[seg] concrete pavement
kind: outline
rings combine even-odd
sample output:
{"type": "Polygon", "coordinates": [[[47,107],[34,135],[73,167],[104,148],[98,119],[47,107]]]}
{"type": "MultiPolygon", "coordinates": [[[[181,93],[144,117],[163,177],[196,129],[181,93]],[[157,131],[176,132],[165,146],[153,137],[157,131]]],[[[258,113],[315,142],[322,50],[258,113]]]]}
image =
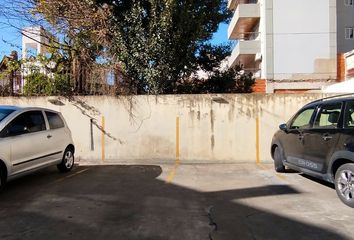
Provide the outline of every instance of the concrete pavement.
{"type": "Polygon", "coordinates": [[[309,179],[297,173],[275,174],[271,165],[240,164],[226,165],[209,164],[203,165],[171,165],[91,166],[76,167],[73,172],[64,175],[57,172],[55,168],[50,168],[9,183],[7,187],[0,195],[0,240],[25,239],[144,239],[158,240],[167,239],[180,240],[215,239],[354,239],[353,216],[353,209],[346,207],[337,197],[334,189],[329,185],[309,179]]]}

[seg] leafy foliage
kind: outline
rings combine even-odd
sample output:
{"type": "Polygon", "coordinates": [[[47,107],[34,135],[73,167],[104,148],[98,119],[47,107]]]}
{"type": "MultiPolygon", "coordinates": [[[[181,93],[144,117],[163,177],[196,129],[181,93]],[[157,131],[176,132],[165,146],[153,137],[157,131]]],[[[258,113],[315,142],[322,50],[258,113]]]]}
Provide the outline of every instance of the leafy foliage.
{"type": "Polygon", "coordinates": [[[200,64],[207,68],[220,64],[221,56],[226,56],[231,53],[220,47],[214,47],[208,43],[221,22],[225,21],[230,17],[226,7],[226,1],[222,0],[137,0],[127,1],[99,0],[98,3],[107,4],[111,7],[113,16],[112,20],[112,36],[110,52],[123,66],[130,83],[131,91],[139,94],[146,93],[156,94],[167,93],[181,79],[188,79],[201,68],[200,64]],[[220,53],[211,62],[207,63],[206,55],[208,50],[220,53]]]}
{"type": "Polygon", "coordinates": [[[71,92],[71,88],[67,78],[59,74],[55,74],[53,78],[48,77],[48,75],[42,73],[36,70],[35,69],[32,73],[25,77],[26,83],[24,87],[24,95],[29,96],[39,96],[66,95],[71,92]]]}
{"type": "Polygon", "coordinates": [[[49,95],[47,94],[50,93],[49,87],[50,89],[50,83],[48,78],[45,74],[41,73],[37,70],[25,77],[25,79],[26,83],[24,87],[24,95],[28,96],[32,96],[49,95]]]}
{"type": "Polygon", "coordinates": [[[236,67],[228,69],[224,71],[215,71],[211,76],[206,79],[194,78],[190,80],[183,81],[179,81],[177,84],[176,91],[173,93],[183,94],[187,93],[189,94],[193,94],[224,93],[251,93],[255,80],[252,73],[243,73],[242,66],[236,66],[236,67]]]}
{"type": "Polygon", "coordinates": [[[182,93],[237,92],[250,92],[254,80],[251,74],[245,74],[240,66],[228,70],[223,60],[232,53],[229,45],[215,46],[209,43],[221,22],[227,22],[230,18],[230,14],[227,9],[227,0],[39,0],[16,0],[16,2],[26,2],[24,16],[31,17],[34,23],[38,23],[50,30],[58,38],[50,38],[51,57],[45,65],[52,62],[56,63],[55,69],[49,69],[53,75],[46,79],[39,73],[34,72],[29,77],[35,86],[28,87],[27,94],[34,94],[35,89],[40,90],[41,94],[56,93],[62,91],[51,89],[69,89],[79,94],[89,94],[93,91],[102,93],[96,88],[111,89],[107,84],[107,74],[114,71],[114,93],[119,94],[159,94],[182,93]],[[98,73],[102,73],[101,82],[87,82],[97,78],[98,73]],[[50,89],[43,89],[43,81],[50,85],[50,89]],[[104,70],[94,71],[98,66],[104,66],[104,70]],[[52,87],[59,82],[59,87],[52,87]]]}
{"type": "Polygon", "coordinates": [[[29,96],[38,96],[43,95],[47,96],[54,95],[71,95],[72,91],[72,87],[70,83],[70,75],[64,71],[65,69],[65,64],[63,64],[62,59],[57,57],[54,53],[50,58],[40,55],[35,59],[28,60],[23,62],[25,68],[28,73],[24,78],[25,80],[24,91],[24,95],[29,96]],[[57,58],[58,62],[53,61],[57,58]]]}

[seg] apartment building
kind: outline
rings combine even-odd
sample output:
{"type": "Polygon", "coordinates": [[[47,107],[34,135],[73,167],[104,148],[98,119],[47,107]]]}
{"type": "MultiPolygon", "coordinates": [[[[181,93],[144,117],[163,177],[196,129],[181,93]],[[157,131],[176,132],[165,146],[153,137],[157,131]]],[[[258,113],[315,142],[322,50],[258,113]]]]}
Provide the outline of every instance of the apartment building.
{"type": "Polygon", "coordinates": [[[229,60],[229,65],[242,64],[246,71],[253,72],[257,80],[255,88],[256,92],[278,93],[287,92],[301,92],[319,90],[323,87],[345,79],[343,75],[344,53],[354,50],[354,0],[233,0],[229,0],[228,7],[234,14],[229,26],[228,33],[229,39],[234,41],[234,48],[229,60]]]}

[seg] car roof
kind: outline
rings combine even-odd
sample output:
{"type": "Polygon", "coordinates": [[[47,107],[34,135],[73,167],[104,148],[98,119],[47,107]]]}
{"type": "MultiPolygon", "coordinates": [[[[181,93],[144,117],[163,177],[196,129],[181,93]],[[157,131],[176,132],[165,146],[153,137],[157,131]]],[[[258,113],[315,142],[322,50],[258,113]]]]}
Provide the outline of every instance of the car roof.
{"type": "Polygon", "coordinates": [[[309,107],[317,105],[324,103],[334,103],[348,101],[353,101],[354,99],[354,94],[346,94],[342,95],[337,95],[329,97],[316,100],[305,105],[305,107],[309,107]],[[351,95],[353,97],[348,97],[351,95]]]}
{"type": "Polygon", "coordinates": [[[17,106],[2,105],[0,105],[0,109],[3,110],[16,110],[14,111],[21,109],[23,109],[17,106]]]}
{"type": "Polygon", "coordinates": [[[4,105],[0,105],[0,111],[1,109],[6,110],[12,110],[16,111],[29,110],[43,110],[48,111],[57,112],[57,111],[49,109],[38,107],[22,107],[18,106],[4,105]]]}

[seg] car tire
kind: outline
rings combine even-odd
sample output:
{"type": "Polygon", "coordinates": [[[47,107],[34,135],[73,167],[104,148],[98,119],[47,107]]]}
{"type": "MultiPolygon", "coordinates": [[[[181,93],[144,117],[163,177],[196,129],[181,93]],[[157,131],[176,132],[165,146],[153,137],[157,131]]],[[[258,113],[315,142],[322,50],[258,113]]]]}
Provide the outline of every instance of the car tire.
{"type": "Polygon", "coordinates": [[[337,171],[335,175],[335,188],[338,196],[343,203],[350,207],[354,208],[354,165],[353,163],[349,163],[341,166],[337,171]]]}
{"type": "Polygon", "coordinates": [[[6,176],[4,170],[0,168],[0,191],[2,191],[6,183],[6,176]]]}
{"type": "Polygon", "coordinates": [[[74,152],[71,148],[67,148],[64,153],[63,155],[62,162],[56,166],[60,172],[68,172],[73,168],[74,164],[74,152]]]}
{"type": "Polygon", "coordinates": [[[274,167],[276,172],[283,173],[285,172],[285,165],[284,167],[282,159],[281,148],[278,146],[277,146],[274,151],[274,167]]]}

